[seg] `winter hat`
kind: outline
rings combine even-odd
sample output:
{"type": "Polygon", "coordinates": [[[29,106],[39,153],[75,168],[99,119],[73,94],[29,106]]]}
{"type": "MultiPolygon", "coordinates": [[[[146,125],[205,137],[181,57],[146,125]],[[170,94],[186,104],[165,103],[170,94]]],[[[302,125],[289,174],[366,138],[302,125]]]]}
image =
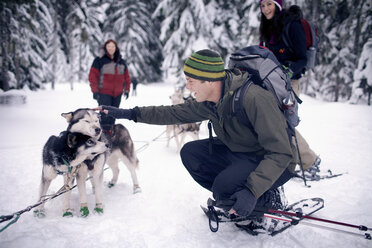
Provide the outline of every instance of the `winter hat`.
{"type": "MultiPolygon", "coordinates": [[[[270,0],[274,2],[274,4],[276,4],[281,12],[282,8],[282,0],[270,0]]],[[[265,0],[260,0],[260,7],[261,9],[261,5],[262,1],[267,1],[265,0]]]]}
{"type": "Polygon", "coordinates": [[[225,76],[224,63],[221,57],[218,53],[208,49],[204,49],[194,53],[185,61],[184,70],[185,75],[199,80],[206,81],[221,81],[225,76]]]}

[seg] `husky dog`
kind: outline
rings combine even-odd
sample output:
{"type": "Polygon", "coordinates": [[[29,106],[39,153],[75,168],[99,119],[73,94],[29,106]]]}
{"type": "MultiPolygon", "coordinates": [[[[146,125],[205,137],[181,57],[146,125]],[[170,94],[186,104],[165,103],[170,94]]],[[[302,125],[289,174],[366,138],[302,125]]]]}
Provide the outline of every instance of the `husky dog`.
{"type": "MultiPolygon", "coordinates": [[[[92,139],[90,136],[79,133],[65,131],[60,133],[59,137],[53,136],[50,137],[44,146],[42,159],[43,163],[42,173],[39,196],[41,202],[45,197],[52,180],[56,178],[58,174],[63,175],[65,185],[72,186],[74,179],[71,172],[76,172],[77,184],[82,208],[86,207],[87,201],[85,186],[85,181],[87,177],[87,168],[82,162],[88,159],[94,159],[99,154],[106,152],[109,146],[107,143],[92,139]]],[[[71,191],[67,191],[64,195],[63,208],[64,212],[63,216],[72,216],[72,211],[70,208],[70,197],[71,191]]],[[[44,204],[43,202],[34,212],[35,216],[40,217],[45,217],[44,204]]],[[[97,203],[102,203],[101,199],[97,199],[97,203]]]]}
{"type": "MultiPolygon", "coordinates": [[[[113,177],[107,186],[112,187],[117,183],[119,172],[119,158],[125,164],[130,172],[133,184],[133,193],[141,192],[136,173],[139,163],[130,134],[124,126],[120,124],[114,124],[112,132],[113,130],[112,138],[105,133],[102,133],[99,118],[100,114],[90,109],[78,109],[73,112],[65,113],[61,114],[68,121],[68,126],[67,130],[73,132],[77,132],[85,134],[100,140],[107,140],[110,144],[110,150],[106,153],[107,157],[106,163],[112,168],[113,177]]],[[[96,163],[92,163],[92,167],[96,167],[96,163]]]]}
{"type": "MultiPolygon", "coordinates": [[[[184,143],[184,141],[187,135],[189,135],[194,139],[192,140],[197,140],[199,139],[199,135],[200,127],[201,123],[186,123],[188,124],[168,125],[167,125],[166,129],[167,143],[167,147],[169,147],[170,140],[174,137],[177,147],[177,152],[179,152],[182,147],[184,143]],[[181,140],[179,140],[179,136],[181,136],[181,140]]],[[[184,103],[188,98],[185,99],[183,95],[183,90],[181,89],[176,89],[175,91],[170,97],[171,100],[173,105],[184,103]]]]}

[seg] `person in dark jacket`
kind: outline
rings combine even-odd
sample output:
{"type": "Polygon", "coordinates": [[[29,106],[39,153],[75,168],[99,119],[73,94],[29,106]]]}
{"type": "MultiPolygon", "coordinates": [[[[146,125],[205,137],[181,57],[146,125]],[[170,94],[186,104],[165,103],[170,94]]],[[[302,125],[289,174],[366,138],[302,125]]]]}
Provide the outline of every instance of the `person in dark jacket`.
{"type": "MultiPolygon", "coordinates": [[[[265,46],[271,50],[276,56],[279,62],[290,70],[291,82],[292,88],[298,97],[300,94],[300,79],[305,72],[307,60],[306,53],[306,39],[304,30],[300,20],[302,17],[302,13],[298,6],[293,5],[287,10],[282,8],[282,0],[260,0],[261,15],[260,32],[260,44],[265,46]],[[292,49],[288,48],[283,40],[284,30],[287,26],[288,25],[289,37],[292,41],[293,46],[292,49]]],[[[312,150],[307,142],[300,133],[296,129],[296,135],[298,142],[303,169],[312,175],[319,172],[319,165],[321,161],[320,157],[312,150]]],[[[296,162],[300,165],[300,160],[296,162]]]]}
{"type": "MultiPolygon", "coordinates": [[[[136,107],[132,109],[120,109],[107,106],[101,106],[95,109],[106,113],[116,118],[124,118],[137,122],[160,125],[164,125],[199,122],[210,119],[217,137],[194,141],[185,144],[181,150],[181,158],[184,165],[195,181],[208,190],[212,192],[217,205],[233,215],[247,216],[252,212],[260,198],[282,185],[291,178],[295,166],[294,161],[295,151],[289,140],[286,130],[287,126],[285,118],[278,107],[274,96],[268,91],[256,85],[251,85],[244,98],[244,108],[252,124],[253,129],[240,122],[237,117],[233,116],[231,107],[233,92],[241,86],[248,77],[248,73],[243,73],[237,69],[225,70],[223,61],[219,53],[206,49],[194,53],[185,61],[184,72],[186,76],[186,88],[191,91],[195,99],[191,99],[182,104],[166,106],[158,106],[136,107]]],[[[272,204],[281,203],[281,198],[274,198],[272,204]]]]}
{"type": "Polygon", "coordinates": [[[131,79],[132,85],[132,96],[137,96],[137,88],[136,90],[138,83],[138,81],[136,77],[132,77],[132,81],[131,79]]]}
{"type": "MultiPolygon", "coordinates": [[[[103,56],[95,58],[91,67],[89,74],[89,79],[91,90],[93,93],[93,98],[98,101],[98,105],[105,105],[119,107],[121,102],[121,98],[122,94],[126,100],[129,96],[130,86],[131,82],[127,64],[121,56],[120,51],[115,40],[110,39],[105,42],[103,48],[104,52],[103,56]]],[[[115,119],[104,114],[101,117],[101,125],[103,130],[112,137],[112,127],[115,123],[115,119]]]]}

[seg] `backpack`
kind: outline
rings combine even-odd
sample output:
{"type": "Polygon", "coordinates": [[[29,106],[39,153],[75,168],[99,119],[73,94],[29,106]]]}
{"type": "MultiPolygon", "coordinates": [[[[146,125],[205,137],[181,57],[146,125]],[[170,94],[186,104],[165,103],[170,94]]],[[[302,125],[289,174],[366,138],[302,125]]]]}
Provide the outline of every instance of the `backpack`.
{"type": "MultiPolygon", "coordinates": [[[[304,29],[306,41],[306,47],[307,51],[306,52],[307,60],[306,69],[314,69],[315,65],[319,41],[319,37],[317,33],[317,30],[313,23],[301,17],[300,22],[304,29]]],[[[290,52],[294,53],[293,49],[293,45],[291,39],[289,39],[289,31],[290,23],[285,26],[283,36],[283,41],[290,51],[290,52]]]]}
{"type": "Polygon", "coordinates": [[[252,83],[256,84],[272,93],[275,98],[280,109],[285,117],[289,128],[288,135],[294,136],[294,128],[298,125],[300,120],[298,114],[298,103],[302,102],[295,94],[292,89],[289,76],[275,56],[268,48],[261,46],[249,46],[232,53],[228,65],[229,69],[237,68],[242,71],[245,71],[249,73],[248,77],[241,87],[234,91],[232,105],[232,114],[238,118],[238,120],[247,125],[252,129],[253,128],[249,120],[243,107],[244,95],[252,83]]]}

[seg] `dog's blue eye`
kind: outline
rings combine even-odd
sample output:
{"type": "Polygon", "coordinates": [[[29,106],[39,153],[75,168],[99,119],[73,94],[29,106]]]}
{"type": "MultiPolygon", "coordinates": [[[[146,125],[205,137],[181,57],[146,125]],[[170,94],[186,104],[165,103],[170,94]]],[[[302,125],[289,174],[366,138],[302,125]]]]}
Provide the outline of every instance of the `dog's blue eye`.
{"type": "Polygon", "coordinates": [[[86,144],[87,142],[87,145],[94,145],[95,143],[92,139],[88,139],[90,140],[87,140],[86,144]]]}

